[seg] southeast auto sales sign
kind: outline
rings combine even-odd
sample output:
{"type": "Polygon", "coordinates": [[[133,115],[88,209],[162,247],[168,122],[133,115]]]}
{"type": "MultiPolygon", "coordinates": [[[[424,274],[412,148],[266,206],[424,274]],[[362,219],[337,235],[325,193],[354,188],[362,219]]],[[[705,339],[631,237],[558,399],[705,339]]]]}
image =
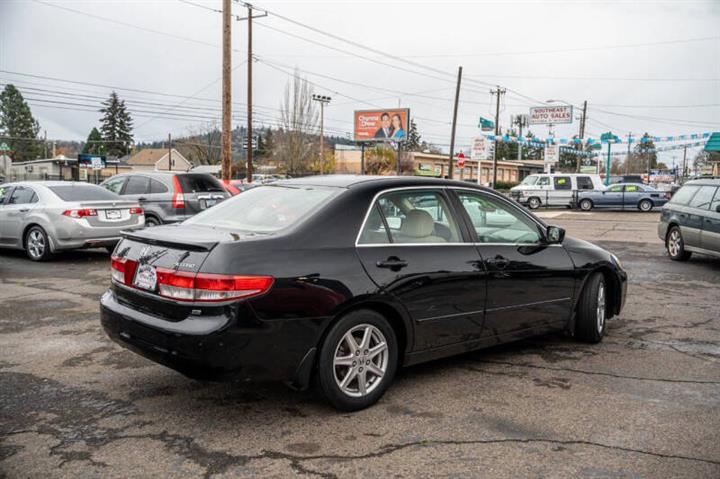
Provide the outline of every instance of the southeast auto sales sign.
{"type": "Polygon", "coordinates": [[[532,125],[537,124],[557,124],[572,123],[573,119],[573,107],[569,105],[565,106],[554,106],[532,107],[530,109],[530,119],[529,123],[532,125]]]}

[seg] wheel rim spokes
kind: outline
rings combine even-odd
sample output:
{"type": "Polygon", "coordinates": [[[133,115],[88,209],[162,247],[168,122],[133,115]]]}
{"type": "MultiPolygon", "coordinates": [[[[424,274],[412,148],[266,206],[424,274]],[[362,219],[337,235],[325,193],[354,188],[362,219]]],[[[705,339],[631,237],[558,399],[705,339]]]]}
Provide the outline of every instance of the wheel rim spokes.
{"type": "Polygon", "coordinates": [[[598,288],[597,309],[596,314],[597,320],[597,324],[598,332],[601,333],[604,327],[606,303],[604,283],[601,283],[598,288]]]}
{"type": "Polygon", "coordinates": [[[44,252],[45,247],[45,243],[44,238],[40,232],[36,231],[32,231],[29,236],[28,247],[30,254],[34,257],[40,257],[44,252]]]}
{"type": "Polygon", "coordinates": [[[668,248],[671,255],[675,256],[679,253],[680,239],[679,235],[677,231],[672,231],[668,243],[668,248]]]}
{"type": "Polygon", "coordinates": [[[352,328],[341,339],[336,348],[333,359],[333,371],[335,380],[339,388],[346,394],[352,397],[362,397],[372,392],[381,382],[387,370],[389,356],[386,339],[378,328],[369,324],[362,324],[352,328]]]}

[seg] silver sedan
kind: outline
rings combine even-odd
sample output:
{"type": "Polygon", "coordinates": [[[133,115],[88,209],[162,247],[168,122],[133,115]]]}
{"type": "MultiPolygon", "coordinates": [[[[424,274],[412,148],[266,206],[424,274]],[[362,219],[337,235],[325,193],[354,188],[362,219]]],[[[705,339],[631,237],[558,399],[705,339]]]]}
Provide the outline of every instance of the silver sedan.
{"type": "Polygon", "coordinates": [[[144,213],[137,202],[124,200],[119,196],[100,187],[86,183],[58,182],[19,182],[0,185],[0,247],[24,249],[31,260],[38,261],[49,259],[53,253],[62,250],[95,247],[107,247],[110,251],[118,241],[122,230],[142,228],[145,224],[144,213]]]}

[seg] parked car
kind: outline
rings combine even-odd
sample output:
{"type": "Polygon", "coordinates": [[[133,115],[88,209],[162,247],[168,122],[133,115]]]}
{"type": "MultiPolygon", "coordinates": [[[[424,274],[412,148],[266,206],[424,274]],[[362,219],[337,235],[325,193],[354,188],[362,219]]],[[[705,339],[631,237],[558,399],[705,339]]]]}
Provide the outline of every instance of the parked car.
{"type": "Polygon", "coordinates": [[[63,250],[93,247],[105,247],[110,251],[120,239],[120,231],[144,227],[144,213],[137,201],[124,199],[98,186],[85,183],[55,181],[57,182],[24,182],[8,183],[0,186],[0,247],[23,249],[31,260],[38,261],[49,259],[53,253],[63,250]]]}
{"type": "Polygon", "coordinates": [[[703,179],[686,182],[673,196],[671,200],[663,207],[658,228],[658,236],[664,241],[667,253],[672,260],[684,261],[689,259],[692,253],[696,253],[720,257],[720,179],[703,179]]]}
{"type": "Polygon", "coordinates": [[[606,189],[599,175],[583,174],[534,174],[528,176],[518,185],[510,189],[511,197],[520,203],[527,206],[531,209],[536,209],[542,205],[549,206],[564,206],[569,207],[573,204],[577,192],[585,190],[601,190],[606,189]]]}
{"type": "Polygon", "coordinates": [[[212,175],[207,173],[161,172],[156,171],[115,175],[99,185],[106,189],[123,197],[139,202],[145,211],[146,223],[148,227],[155,226],[166,223],[173,223],[185,220],[231,196],[220,181],[212,175]]]}
{"type": "Polygon", "coordinates": [[[182,223],[126,233],[112,260],[112,283],[101,299],[101,322],[108,335],[122,346],[192,377],[231,376],[247,379],[275,379],[302,390],[315,380],[330,403],[341,410],[356,410],[374,404],[387,389],[399,367],[551,331],[568,330],[579,340],[595,343],[603,339],[608,319],[620,313],[625,300],[627,276],[615,255],[585,241],[565,237],[562,228],[548,225],[514,202],[491,190],[457,181],[415,177],[375,177],[330,175],[281,181],[253,188],[182,223]],[[504,212],[513,222],[487,223],[485,215],[474,215],[474,210],[504,212]]]}
{"type": "Polygon", "coordinates": [[[608,189],[599,191],[594,190],[588,191],[580,191],[577,195],[577,204],[580,209],[584,211],[589,211],[595,208],[608,208],[626,210],[639,210],[645,212],[651,211],[655,207],[663,206],[671,197],[668,193],[658,190],[648,185],[619,183],[609,186],[608,189]]]}

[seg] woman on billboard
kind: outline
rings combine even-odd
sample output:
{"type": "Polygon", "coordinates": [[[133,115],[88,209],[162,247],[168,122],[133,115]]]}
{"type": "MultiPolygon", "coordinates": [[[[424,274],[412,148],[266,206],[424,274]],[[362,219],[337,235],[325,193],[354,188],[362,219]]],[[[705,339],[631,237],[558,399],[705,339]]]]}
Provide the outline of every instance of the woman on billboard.
{"type": "Polygon", "coordinates": [[[392,122],[391,133],[390,137],[396,139],[401,139],[406,137],[405,132],[403,128],[401,116],[397,113],[392,115],[392,122]]]}

